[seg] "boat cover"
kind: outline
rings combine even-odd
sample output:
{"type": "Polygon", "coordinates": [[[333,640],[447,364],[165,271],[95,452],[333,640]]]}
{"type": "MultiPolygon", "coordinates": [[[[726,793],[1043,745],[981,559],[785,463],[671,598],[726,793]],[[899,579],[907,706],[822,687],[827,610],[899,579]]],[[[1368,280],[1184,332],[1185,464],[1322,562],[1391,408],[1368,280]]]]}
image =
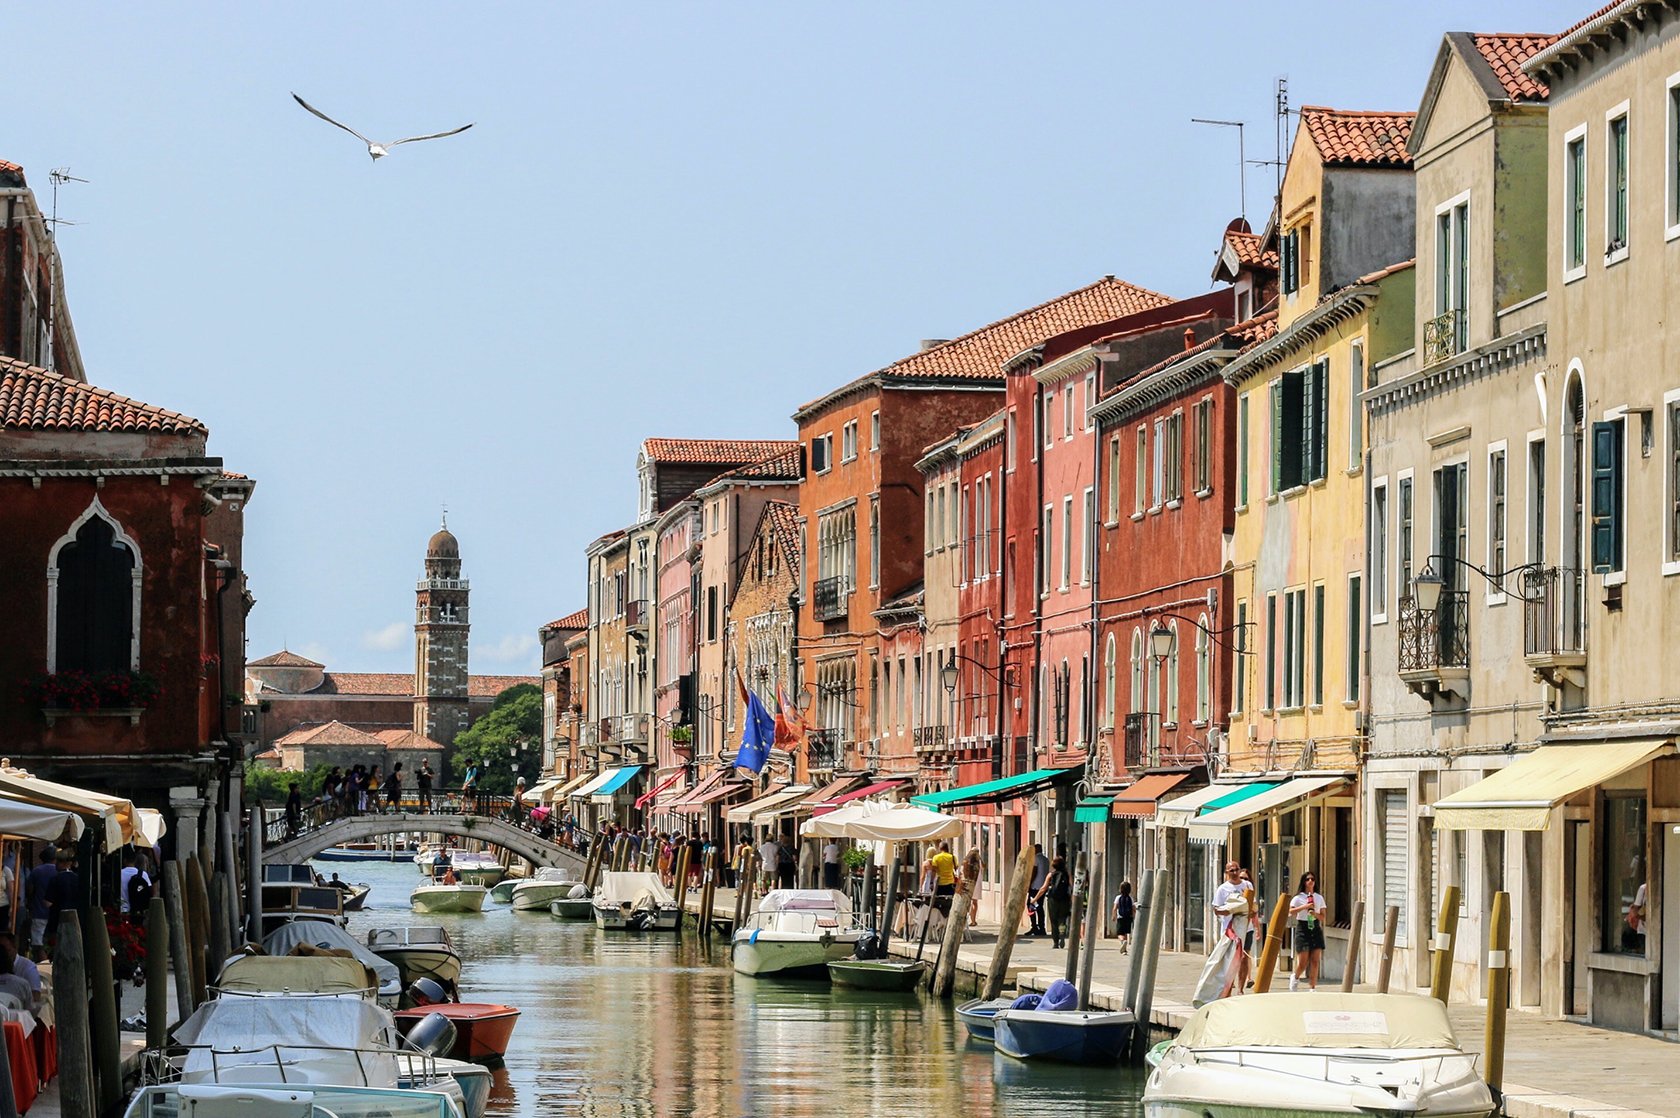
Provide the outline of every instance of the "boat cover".
{"type": "MultiPolygon", "coordinates": [[[[191,1046],[183,1072],[184,1082],[275,1081],[276,1056],[290,1064],[306,1060],[312,1066],[305,1081],[334,1082],[361,1085],[361,1074],[355,1071],[359,1062],[366,1075],[366,1086],[394,1086],[397,1078],[393,1020],[388,1012],[361,998],[275,996],[219,998],[206,1002],[176,1028],[175,1042],[191,1046]],[[344,1064],[339,1078],[315,1079],[329,1064],[344,1064]],[[241,1065],[266,1065],[266,1071],[253,1067],[234,1080],[229,1068],[241,1065]],[[341,1052],[304,1051],[310,1049],[349,1049],[341,1052]]],[[[305,1078],[288,1067],[287,1078],[305,1078]]]]}
{"type": "Polygon", "coordinates": [[[253,956],[240,956],[228,963],[216,984],[223,993],[250,994],[312,993],[327,994],[365,994],[373,983],[364,965],[357,959],[332,956],[253,956]]]}
{"type": "Polygon", "coordinates": [[[1071,1011],[1078,1009],[1078,992],[1075,986],[1064,979],[1056,979],[1047,989],[1037,1008],[1042,1011],[1071,1011]]]}
{"type": "Polygon", "coordinates": [[[627,903],[637,908],[644,906],[644,897],[661,906],[675,905],[673,896],[660,880],[657,874],[645,872],[607,872],[602,874],[596,897],[597,902],[610,907],[620,907],[627,903]]]}
{"type": "Polygon", "coordinates": [[[850,912],[850,900],[844,893],[834,890],[810,889],[796,889],[792,890],[776,889],[766,893],[759,903],[758,912],[791,912],[802,911],[825,912],[850,912]]]}
{"type": "Polygon", "coordinates": [[[1430,997],[1394,994],[1310,992],[1277,992],[1214,1001],[1197,1009],[1178,1036],[1177,1044],[1188,1048],[1263,1047],[1342,1049],[1459,1049],[1459,1045],[1442,1003],[1430,997]]]}
{"type": "Polygon", "coordinates": [[[1037,1010],[1044,996],[1034,993],[1020,995],[1008,1004],[1008,1008],[1022,1010],[1037,1010]]]}
{"type": "Polygon", "coordinates": [[[535,874],[524,880],[534,882],[561,882],[576,881],[572,870],[568,868],[544,867],[536,869],[535,874]]]}
{"type": "Polygon", "coordinates": [[[321,949],[348,951],[378,976],[380,993],[384,995],[400,993],[401,985],[400,972],[396,965],[379,956],[334,922],[319,920],[294,920],[280,925],[264,938],[263,948],[269,955],[288,955],[300,944],[308,944],[321,949]]]}

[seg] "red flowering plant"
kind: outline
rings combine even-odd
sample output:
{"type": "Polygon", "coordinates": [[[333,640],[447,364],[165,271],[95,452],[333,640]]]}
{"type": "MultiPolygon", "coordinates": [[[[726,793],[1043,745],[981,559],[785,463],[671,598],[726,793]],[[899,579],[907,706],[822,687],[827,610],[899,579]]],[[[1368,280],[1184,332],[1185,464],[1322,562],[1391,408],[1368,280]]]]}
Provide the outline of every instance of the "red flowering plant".
{"type": "Polygon", "coordinates": [[[77,670],[68,670],[54,673],[43,673],[31,681],[26,688],[26,697],[35,704],[48,709],[85,710],[145,708],[151,706],[162,690],[155,678],[143,672],[113,671],[93,673],[77,670]]]}
{"type": "Polygon", "coordinates": [[[114,907],[104,909],[107,932],[113,955],[113,974],[124,979],[141,971],[146,957],[145,931],[143,927],[130,921],[128,915],[114,907]]]}

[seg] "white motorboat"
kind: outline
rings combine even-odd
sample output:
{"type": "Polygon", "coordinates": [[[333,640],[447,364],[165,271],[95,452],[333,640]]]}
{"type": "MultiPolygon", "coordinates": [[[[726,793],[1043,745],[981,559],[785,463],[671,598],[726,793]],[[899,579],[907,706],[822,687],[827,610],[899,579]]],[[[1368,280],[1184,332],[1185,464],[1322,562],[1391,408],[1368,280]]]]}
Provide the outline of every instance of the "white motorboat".
{"type": "Polygon", "coordinates": [[[405,989],[418,978],[430,978],[445,983],[448,988],[453,988],[460,978],[461,960],[445,928],[438,926],[413,926],[397,928],[382,928],[370,930],[367,936],[367,945],[374,953],[398,966],[405,989]]]}
{"type": "Polygon", "coordinates": [[[1410,1115],[1420,1118],[1486,1118],[1496,1111],[1492,1092],[1476,1074],[1475,1057],[1462,1051],[1441,1002],[1416,995],[1313,992],[1280,992],[1214,1001],[1196,1010],[1149,1076],[1143,1098],[1147,1118],[1324,1118],[1330,1116],[1410,1115]]]}
{"type": "Polygon", "coordinates": [[[672,931],[678,928],[682,910],[671,893],[662,883],[657,874],[645,872],[604,872],[594,895],[592,905],[597,926],[603,930],[616,931],[672,931]]]}
{"type": "Polygon", "coordinates": [[[464,883],[493,887],[507,875],[507,869],[489,852],[472,852],[456,850],[451,857],[451,863],[458,879],[464,883]]]}
{"type": "Polygon", "coordinates": [[[294,954],[314,954],[324,951],[346,951],[373,973],[378,983],[378,999],[381,1005],[395,1009],[402,990],[401,974],[396,965],[382,958],[335,923],[316,920],[296,920],[284,924],[267,934],[262,942],[263,950],[273,957],[294,954]]]}
{"type": "Polygon", "coordinates": [[[416,887],[411,893],[410,901],[413,911],[430,914],[451,913],[481,913],[489,891],[486,886],[477,884],[443,884],[427,883],[416,887]]]}
{"type": "Polygon", "coordinates": [[[462,1118],[463,1112],[453,1100],[441,1095],[405,1090],[326,1085],[255,1084],[232,1086],[176,1083],[146,1086],[134,1094],[124,1118],[175,1118],[198,1114],[237,1114],[255,1118],[317,1118],[324,1114],[381,1114],[396,1118],[462,1118]]]}
{"type": "Polygon", "coordinates": [[[540,868],[533,876],[517,882],[512,888],[511,903],[513,911],[547,910],[553,901],[568,896],[571,889],[579,883],[571,870],[563,868],[540,868]]]}
{"type": "Polygon", "coordinates": [[[869,931],[854,921],[847,896],[836,890],[776,890],[766,893],[755,912],[735,932],[732,939],[732,960],[735,971],[756,976],[773,974],[796,975],[801,973],[826,975],[827,964],[854,955],[858,939],[869,931]]]}

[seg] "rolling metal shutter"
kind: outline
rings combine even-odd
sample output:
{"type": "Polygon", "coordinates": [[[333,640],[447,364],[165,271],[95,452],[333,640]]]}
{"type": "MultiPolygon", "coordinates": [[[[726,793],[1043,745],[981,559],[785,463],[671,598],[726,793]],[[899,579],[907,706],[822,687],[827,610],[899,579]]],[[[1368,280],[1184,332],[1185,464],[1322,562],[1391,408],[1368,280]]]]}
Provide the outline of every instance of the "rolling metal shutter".
{"type": "Polygon", "coordinates": [[[1405,935],[1408,924],[1407,878],[1410,818],[1407,812],[1407,796],[1405,790],[1383,790],[1378,793],[1382,825],[1382,891],[1384,907],[1395,906],[1399,909],[1398,934],[1405,935]]]}

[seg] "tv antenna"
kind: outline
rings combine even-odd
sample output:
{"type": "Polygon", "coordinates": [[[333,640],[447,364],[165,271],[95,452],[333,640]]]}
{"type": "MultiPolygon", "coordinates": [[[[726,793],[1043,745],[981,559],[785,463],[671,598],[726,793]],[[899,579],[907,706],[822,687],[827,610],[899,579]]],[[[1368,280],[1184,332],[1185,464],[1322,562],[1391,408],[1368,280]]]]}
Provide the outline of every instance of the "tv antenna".
{"type": "Polygon", "coordinates": [[[68,167],[52,168],[49,174],[52,192],[52,204],[51,215],[48,219],[48,225],[55,237],[58,224],[77,225],[77,222],[59,218],[58,213],[58,199],[60,185],[72,182],[88,184],[90,180],[73,175],[68,167]]]}
{"type": "Polygon", "coordinates": [[[1234,127],[1237,131],[1239,147],[1239,216],[1246,220],[1246,190],[1245,123],[1241,121],[1226,120],[1207,118],[1192,118],[1190,122],[1204,125],[1230,127],[1234,127]]]}

